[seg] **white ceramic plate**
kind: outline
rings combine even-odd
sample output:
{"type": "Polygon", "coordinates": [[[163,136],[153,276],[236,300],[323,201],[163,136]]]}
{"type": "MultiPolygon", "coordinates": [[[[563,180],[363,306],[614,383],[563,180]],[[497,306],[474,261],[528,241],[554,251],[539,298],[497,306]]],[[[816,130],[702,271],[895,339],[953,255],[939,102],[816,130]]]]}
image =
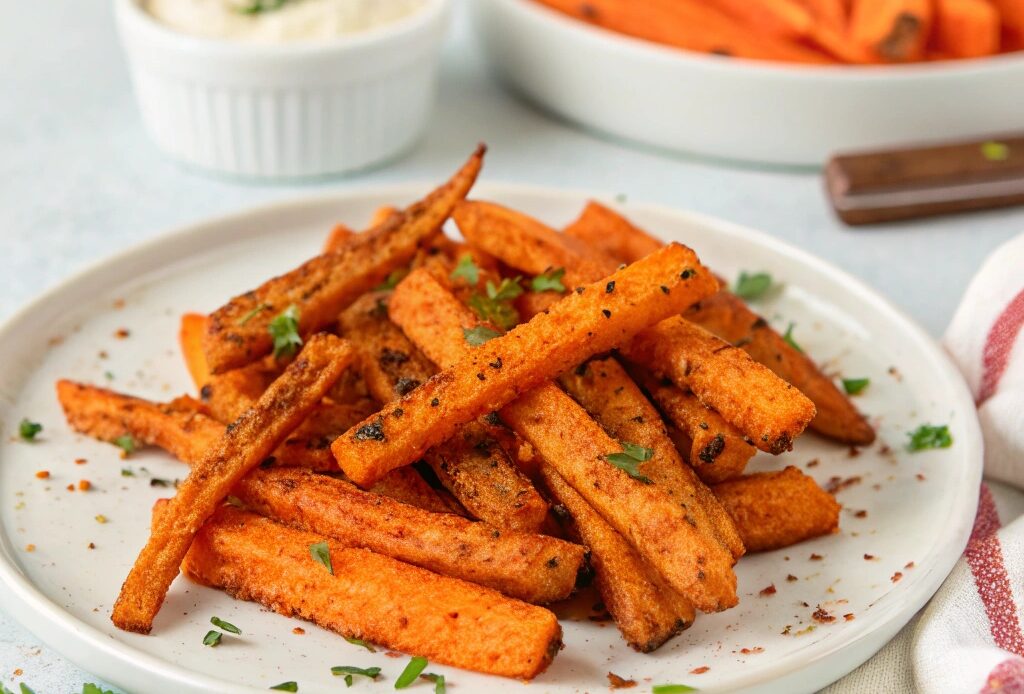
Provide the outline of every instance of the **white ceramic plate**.
{"type": "Polygon", "coordinates": [[[529,0],[477,0],[471,4],[481,44],[499,75],[520,93],[550,111],[589,128],[656,147],[747,162],[778,164],[820,165],[836,151],[907,143],[924,139],[988,136],[1018,129],[1024,108],[1024,90],[1007,88],[1024,80],[1024,54],[1009,54],[988,59],[895,66],[798,66],[690,53],[606,31],[569,18],[529,0]]]}
{"type": "MultiPolygon", "coordinates": [[[[158,451],[142,451],[122,461],[116,448],[70,433],[55,400],[53,385],[58,376],[90,381],[159,400],[191,389],[175,343],[180,313],[206,310],[313,255],[333,222],[362,223],[378,205],[414,199],[427,187],[418,185],[376,192],[326,196],[261,209],[175,231],[99,264],[35,301],[0,330],[0,421],[6,423],[0,447],[0,605],[45,642],[90,671],[132,692],[250,692],[289,680],[299,681],[302,692],[337,692],[343,684],[328,671],[334,665],[382,666],[387,690],[406,662],[351,646],[337,636],[178,578],[149,637],[120,632],[109,623],[110,604],[147,534],[151,503],[168,490],[150,487],[150,478],[181,478],[186,468],[158,451]],[[201,644],[213,614],[233,622],[245,632],[214,649],[201,644]],[[46,426],[37,444],[16,441],[16,426],[26,416],[46,426]],[[66,491],[81,478],[94,483],[90,492],[66,491]],[[121,327],[131,332],[125,340],[114,337],[121,327]],[[306,635],[291,633],[301,623],[306,635]],[[45,468],[50,479],[35,478],[45,468]]],[[[709,264],[730,277],[742,269],[767,269],[786,285],[780,295],[759,307],[774,324],[795,323],[795,337],[820,360],[849,377],[869,376],[873,382],[859,402],[879,425],[880,443],[852,457],[846,449],[808,435],[786,456],[755,458],[754,470],[796,464],[818,479],[861,477],[861,482],[840,492],[842,533],[780,551],[742,559],[738,566],[740,607],[718,615],[701,615],[692,628],[652,655],[638,655],[623,645],[614,626],[565,620],[565,649],[528,692],[600,691],[607,687],[606,672],[638,680],[641,692],[657,683],[686,683],[706,691],[741,689],[784,692],[816,690],[862,663],[911,618],[941,584],[966,543],[975,508],[981,465],[980,437],[969,392],[935,343],[878,295],[833,267],[762,234],[700,216],[632,204],[626,212],[655,233],[692,244],[709,264]],[[956,443],[951,448],[910,455],[902,450],[908,431],[925,422],[949,424],[956,443]],[[818,624],[810,617],[819,604],[839,618],[832,624],[818,624]],[[773,583],[778,593],[764,598],[758,592],[773,583]]],[[[586,195],[482,184],[475,194],[521,208],[559,226],[575,216],[586,195]]],[[[432,665],[460,692],[521,692],[523,684],[432,665]]]]}

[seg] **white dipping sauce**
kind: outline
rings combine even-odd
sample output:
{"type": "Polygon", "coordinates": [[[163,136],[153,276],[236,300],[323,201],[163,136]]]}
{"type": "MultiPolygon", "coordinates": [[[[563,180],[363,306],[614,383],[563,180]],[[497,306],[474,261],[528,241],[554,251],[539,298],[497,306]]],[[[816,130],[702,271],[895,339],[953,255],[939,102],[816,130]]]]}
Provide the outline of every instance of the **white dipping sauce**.
{"type": "Polygon", "coordinates": [[[330,39],[364,31],[399,20],[423,8],[426,0],[285,0],[278,8],[248,13],[246,7],[275,5],[279,0],[177,0],[139,0],[143,9],[160,22],[180,32],[210,38],[266,43],[278,43],[330,39]]]}

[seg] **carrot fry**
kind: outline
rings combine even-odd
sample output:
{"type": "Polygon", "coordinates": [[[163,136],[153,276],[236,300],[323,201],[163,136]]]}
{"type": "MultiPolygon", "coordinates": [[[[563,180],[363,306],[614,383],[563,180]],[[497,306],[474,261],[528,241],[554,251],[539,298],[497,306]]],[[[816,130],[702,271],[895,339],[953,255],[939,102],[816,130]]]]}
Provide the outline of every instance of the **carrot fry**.
{"type": "Polygon", "coordinates": [[[206,331],[207,319],[205,315],[193,313],[187,313],[182,316],[179,333],[179,342],[187,369],[197,390],[198,390],[211,381],[211,376],[202,345],[203,336],[206,331]]]}
{"type": "Polygon", "coordinates": [[[322,253],[336,253],[353,241],[357,234],[354,230],[344,224],[339,223],[333,228],[325,241],[322,249],[322,253]]]}
{"type": "Polygon", "coordinates": [[[719,542],[737,558],[743,554],[743,547],[732,521],[707,488],[683,461],[668,436],[661,416],[615,358],[592,360],[561,376],[559,381],[566,390],[606,431],[610,436],[620,441],[628,441],[652,450],[652,457],[644,466],[645,474],[671,497],[684,499],[695,493],[701,503],[688,505],[688,511],[703,525],[713,528],[719,542]]]}
{"type": "Polygon", "coordinates": [[[1016,0],[991,0],[991,4],[998,10],[1002,27],[1002,50],[1007,51],[1020,50],[1024,49],[1024,4],[1016,0]]]}
{"type": "Polygon", "coordinates": [[[532,679],[546,668],[561,647],[561,628],[551,611],[506,597],[493,590],[431,572],[364,549],[348,548],[319,534],[292,529],[265,518],[229,507],[221,507],[199,531],[181,569],[195,582],[222,589],[238,599],[252,600],[285,615],[301,617],[350,638],[357,638],[429,658],[436,662],[506,677],[532,679]],[[312,556],[310,546],[324,541],[328,542],[330,570],[312,556]]]}
{"type": "Polygon", "coordinates": [[[787,39],[796,40],[804,38],[810,33],[813,22],[813,17],[808,9],[795,0],[711,0],[713,4],[758,34],[765,33],[787,39]]]}
{"type": "MultiPolygon", "coordinates": [[[[809,358],[792,347],[740,299],[727,291],[723,290],[687,310],[684,317],[720,338],[744,349],[754,360],[775,372],[778,376],[796,387],[814,403],[817,413],[809,426],[817,432],[845,443],[867,445],[875,439],[875,432],[848,398],[840,392],[831,379],[821,373],[809,358]]],[[[566,229],[567,234],[590,243],[600,242],[601,248],[613,257],[624,262],[633,262],[661,246],[662,242],[633,225],[623,215],[592,201],[575,222],[566,229]]]]}
{"type": "Polygon", "coordinates": [[[119,628],[147,634],[170,586],[197,531],[244,474],[264,461],[316,405],[353,359],[354,352],[346,342],[325,333],[310,338],[297,358],[260,398],[255,406],[226,428],[220,442],[195,464],[151,532],[150,537],[125,581],[113,609],[112,620],[119,628]]]}
{"type": "Polygon", "coordinates": [[[402,414],[396,417],[392,405],[361,423],[335,441],[331,448],[345,473],[360,485],[370,484],[391,469],[413,462],[429,448],[450,438],[459,425],[504,405],[525,390],[542,383],[589,356],[625,342],[644,327],[684,308],[718,287],[692,251],[675,243],[650,256],[592,285],[581,288],[553,306],[549,312],[477,347],[457,364],[441,372],[397,402],[402,414]]]}
{"type": "Polygon", "coordinates": [[[802,4],[810,11],[817,23],[839,32],[845,32],[848,21],[846,6],[846,0],[801,0],[802,4]]]}
{"type": "Polygon", "coordinates": [[[819,487],[815,481],[792,465],[781,471],[752,474],[713,486],[712,490],[732,517],[747,549],[752,552],[768,551],[789,546],[802,541],[838,531],[840,506],[830,494],[819,487]]]}
{"type": "Polygon", "coordinates": [[[257,289],[238,296],[210,315],[204,342],[204,349],[211,372],[217,374],[251,363],[272,351],[273,340],[267,328],[273,319],[291,306],[297,307],[299,333],[304,338],[329,325],[348,304],[380,283],[393,270],[407,264],[419,247],[437,235],[455,203],[464,197],[474,182],[481,166],[484,150],[482,145],[455,176],[446,184],[373,230],[357,236],[339,252],[320,255],[290,272],[266,282],[257,289]]]}
{"type": "Polygon", "coordinates": [[[644,562],[638,553],[549,465],[543,463],[541,470],[549,490],[568,515],[566,520],[574,532],[590,550],[596,574],[596,581],[602,600],[629,646],[640,652],[651,652],[693,623],[696,614],[692,605],[669,587],[644,562]]]}
{"type": "Polygon", "coordinates": [[[930,32],[933,16],[931,0],[854,0],[849,28],[849,34],[853,42],[875,53],[879,58],[889,61],[900,61],[917,60],[923,57],[926,40],[930,32]]]}
{"type": "MultiPolygon", "coordinates": [[[[745,354],[678,316],[674,316],[644,330],[630,343],[620,347],[628,359],[651,366],[690,390],[707,405],[714,408],[728,421],[748,435],[760,449],[775,453],[789,449],[814,415],[814,405],[798,391],[745,354]]],[[[565,278],[568,282],[592,281],[602,269],[595,258],[575,256],[570,253],[562,235],[524,214],[491,203],[465,201],[456,206],[453,216],[463,234],[473,243],[494,254],[506,263],[525,272],[538,273],[546,267],[567,263],[565,278]]]]}
{"type": "Polygon", "coordinates": [[[768,35],[759,35],[704,0],[648,0],[642,3],[613,0],[592,0],[582,3],[577,0],[538,0],[549,7],[580,20],[614,31],[657,43],[697,52],[748,58],[804,63],[827,63],[831,60],[825,55],[796,43],[768,35]]]}
{"type": "Polygon", "coordinates": [[[578,574],[584,565],[584,548],[547,536],[500,530],[488,524],[472,522],[456,515],[431,513],[360,490],[349,483],[302,470],[254,470],[236,486],[233,493],[248,507],[261,514],[308,531],[326,534],[350,547],[361,547],[432,571],[489,587],[516,598],[533,603],[548,603],[567,598],[574,590],[578,574]]]}
{"type": "MultiPolygon", "coordinates": [[[[452,439],[426,452],[423,457],[446,489],[454,495],[472,516],[502,529],[537,533],[545,523],[548,507],[544,500],[482,426],[472,421],[460,426],[452,439]]],[[[381,405],[389,403],[429,379],[437,369],[378,308],[377,298],[371,295],[359,300],[343,313],[340,322],[344,333],[361,353],[367,386],[381,405]]]]}
{"type": "Polygon", "coordinates": [[[682,391],[671,382],[655,377],[650,371],[632,364],[628,370],[657,404],[666,417],[681,431],[685,433],[689,442],[687,461],[705,483],[713,484],[741,475],[747,463],[756,452],[755,447],[746,441],[742,433],[726,421],[716,412],[708,408],[691,393],[682,391]]]}
{"type": "MultiPolygon", "coordinates": [[[[651,460],[638,464],[639,480],[608,463],[607,458],[623,449],[563,391],[549,383],[534,388],[500,410],[499,417],[528,442],[540,457],[550,463],[565,480],[658,571],[665,581],[703,611],[721,610],[736,603],[733,555],[722,546],[713,529],[684,509],[701,503],[694,490],[680,489],[680,497],[674,498],[656,485],[644,483],[651,460]]],[[[462,337],[463,330],[480,327],[472,313],[429,273],[415,271],[396,289],[389,306],[391,316],[426,354],[442,366],[460,362],[467,353],[478,353],[483,347],[471,348],[462,337]]],[[[589,286],[583,296],[594,291],[589,286]]]]}
{"type": "Polygon", "coordinates": [[[956,58],[969,58],[980,57],[997,53],[1000,45],[1000,17],[995,7],[987,0],[935,0],[936,17],[935,28],[932,35],[932,44],[935,49],[956,58]]]}

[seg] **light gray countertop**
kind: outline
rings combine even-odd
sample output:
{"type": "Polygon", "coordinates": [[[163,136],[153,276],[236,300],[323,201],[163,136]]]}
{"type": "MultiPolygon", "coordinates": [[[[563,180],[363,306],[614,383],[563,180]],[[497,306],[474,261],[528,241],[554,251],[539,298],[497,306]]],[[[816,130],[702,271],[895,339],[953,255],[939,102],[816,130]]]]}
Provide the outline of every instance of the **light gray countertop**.
{"type": "MultiPolygon", "coordinates": [[[[0,318],[5,318],[26,301],[91,262],[172,227],[213,215],[317,190],[338,190],[389,182],[434,181],[449,171],[478,140],[490,145],[485,180],[590,189],[702,212],[760,229],[840,265],[893,300],[934,335],[941,334],[974,270],[995,246],[1024,229],[1024,210],[1000,211],[855,231],[840,226],[829,210],[818,174],[729,168],[715,163],[632,148],[578,131],[516,99],[491,80],[460,10],[446,49],[439,102],[425,137],[407,157],[385,168],[352,177],[299,185],[256,185],[216,179],[181,168],[156,151],[141,128],[114,30],[109,1],[80,1],[11,3],[0,27],[0,217],[0,270],[7,289],[0,294],[0,318]]],[[[36,641],[29,632],[0,615],[0,681],[8,686],[22,679],[38,692],[77,692],[91,677],[36,641]],[[17,667],[24,671],[23,679],[12,676],[17,667]]]]}

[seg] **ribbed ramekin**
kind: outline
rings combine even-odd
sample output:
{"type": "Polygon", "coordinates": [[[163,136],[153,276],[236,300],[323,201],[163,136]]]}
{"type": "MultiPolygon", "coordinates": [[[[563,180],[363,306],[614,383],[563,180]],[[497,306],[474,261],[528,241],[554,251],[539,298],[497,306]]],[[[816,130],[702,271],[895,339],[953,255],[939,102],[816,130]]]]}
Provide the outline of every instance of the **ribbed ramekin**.
{"type": "Polygon", "coordinates": [[[226,174],[257,178],[296,178],[341,173],[364,168],[393,157],[412,145],[422,132],[434,103],[440,48],[450,12],[450,0],[427,0],[425,8],[395,23],[336,40],[266,45],[214,40],[182,34],[160,24],[140,7],[138,0],[115,0],[117,20],[144,124],[158,146],[168,154],[188,164],[226,174]]]}

